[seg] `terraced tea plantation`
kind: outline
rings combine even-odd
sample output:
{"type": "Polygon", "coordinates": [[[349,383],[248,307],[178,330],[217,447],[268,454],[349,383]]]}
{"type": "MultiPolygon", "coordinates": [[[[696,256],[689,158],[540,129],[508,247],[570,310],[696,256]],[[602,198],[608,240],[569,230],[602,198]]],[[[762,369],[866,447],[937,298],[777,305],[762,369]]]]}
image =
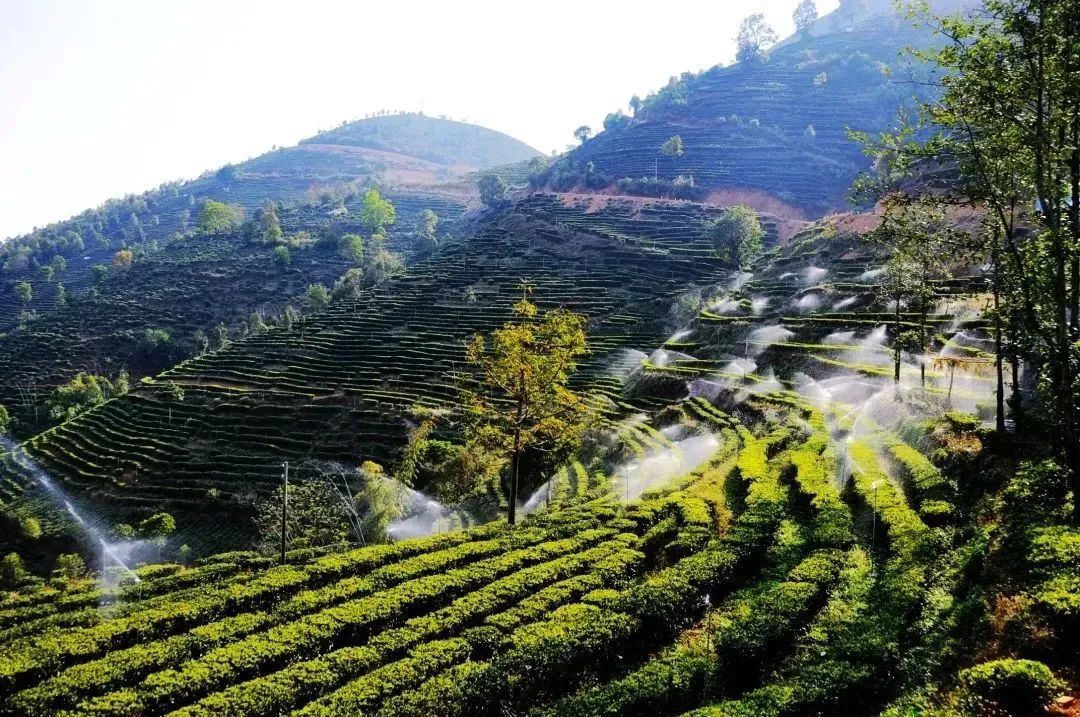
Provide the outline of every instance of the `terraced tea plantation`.
{"type": "Polygon", "coordinates": [[[680,175],[692,176],[697,188],[760,189],[816,216],[845,206],[847,193],[856,175],[868,166],[860,145],[847,137],[848,128],[875,133],[887,129],[915,86],[892,78],[912,74],[897,58],[902,47],[926,41],[907,27],[893,27],[880,16],[871,24],[819,38],[795,39],[770,53],[768,62],[714,67],[698,75],[684,76],[647,99],[633,120],[597,135],[570,154],[579,170],[592,161],[595,171],[613,180],[657,177],[670,180],[680,175]],[[683,153],[678,156],[663,155],[660,146],[674,134],[683,138],[683,153]]]}
{"type": "MultiPolygon", "coordinates": [[[[566,207],[553,198],[538,198],[467,240],[442,248],[436,255],[353,301],[339,301],[288,330],[276,327],[182,364],[126,395],[30,440],[25,447],[67,490],[103,512],[103,521],[110,524],[124,515],[168,508],[200,540],[243,539],[243,533],[222,537],[221,529],[237,530],[237,523],[220,517],[237,511],[232,499],[272,489],[279,483],[281,461],[328,460],[354,465],[367,458],[388,464],[405,437],[405,412],[414,405],[443,406],[457,399],[457,374],[467,336],[499,326],[509,315],[523,278],[533,283],[536,301],[543,306],[563,306],[588,315],[591,356],[577,378],[583,388],[618,391],[610,370],[621,349],[658,345],[667,335],[668,308],[675,295],[694,283],[712,286],[731,275],[710,253],[701,235],[701,221],[717,211],[675,202],[639,214],[615,209],[594,214],[566,207]],[[183,388],[183,401],[174,396],[172,384],[183,388]],[[589,232],[572,230],[571,219],[580,225],[589,232]]],[[[36,489],[23,497],[28,475],[11,460],[6,462],[5,503],[35,499],[36,489]]]]}
{"type": "MultiPolygon", "coordinates": [[[[18,715],[581,715],[737,715],[874,714],[919,694],[929,678],[975,657],[979,644],[963,640],[978,594],[970,582],[985,556],[984,534],[964,523],[965,499],[955,482],[927,458],[941,429],[916,406],[892,398],[922,383],[918,365],[904,355],[900,388],[893,387],[883,311],[876,297],[877,258],[852,238],[814,226],[762,257],[749,273],[731,274],[708,257],[699,224],[716,210],[686,203],[585,202],[558,196],[533,196],[486,227],[353,302],[336,302],[291,332],[272,330],[179,366],[145,386],[33,441],[27,449],[81,501],[98,494],[133,510],[188,504],[208,512],[207,489],[228,493],[272,487],[282,459],[386,457],[401,440],[404,411],[415,402],[437,407],[452,399],[463,337],[505,321],[526,267],[538,302],[587,312],[592,353],[579,379],[600,409],[585,452],[554,473],[526,502],[524,524],[511,528],[498,521],[422,538],[340,552],[294,551],[284,565],[249,552],[139,569],[141,582],[106,588],[90,581],[8,597],[0,605],[0,705],[18,715]],[[184,402],[168,397],[166,382],[185,387],[184,402]]],[[[983,286],[963,277],[937,284],[939,309],[930,319],[941,353],[970,359],[960,377],[931,362],[924,401],[978,408],[990,396],[984,375],[969,368],[987,354],[983,320],[967,308],[983,286]]],[[[1059,577],[1032,587],[1031,607],[1057,629],[1048,640],[1064,640],[1076,620],[1060,600],[1059,577]]],[[[1044,575],[1067,571],[1069,554],[1049,551],[1040,558],[1044,575]]],[[[26,481],[9,460],[8,485],[23,491],[26,481]]]]}
{"type": "MultiPolygon", "coordinates": [[[[169,182],[153,190],[106,202],[103,206],[15,238],[0,249],[0,334],[18,326],[24,313],[46,315],[59,307],[56,283],[62,283],[69,297],[85,292],[93,286],[92,266],[110,264],[116,251],[122,248],[137,250],[160,244],[195,226],[201,201],[211,199],[241,206],[249,217],[268,199],[291,205],[341,190],[346,184],[371,182],[420,191],[443,187],[470,171],[529,158],[538,153],[511,137],[479,126],[420,115],[400,114],[357,120],[302,142],[299,146],[276,148],[250,160],[207,173],[193,180],[169,182]],[[64,263],[52,279],[44,279],[39,270],[60,256],[64,263]],[[32,296],[26,301],[15,290],[23,280],[32,284],[32,296]]],[[[470,186],[460,183],[450,187],[455,193],[468,195],[470,186]]]]}
{"type": "MultiPolygon", "coordinates": [[[[0,386],[0,402],[25,420],[24,435],[34,426],[33,416],[53,388],[71,379],[79,371],[114,375],[124,368],[135,377],[152,374],[202,350],[197,334],[209,338],[218,324],[224,323],[233,335],[248,331],[247,321],[255,311],[272,324],[286,304],[304,310],[306,287],[315,282],[331,287],[352,264],[339,255],[334,238],[342,233],[362,231],[357,221],[359,198],[346,204],[351,213],[341,218],[330,218],[322,207],[301,207],[282,213],[283,230],[291,235],[304,231],[325,239],[306,248],[293,248],[290,267],[281,267],[274,261],[273,246],[248,241],[238,234],[195,237],[174,242],[123,271],[115,271],[101,284],[97,295],[78,300],[0,338],[0,372],[6,378],[0,386]],[[169,338],[163,345],[145,346],[146,330],[165,330],[169,338]]],[[[452,233],[465,208],[460,202],[442,195],[394,192],[387,194],[398,210],[398,221],[390,228],[388,247],[410,260],[417,252],[412,232],[419,213],[428,208],[440,215],[440,230],[452,233]]]]}
{"type": "Polygon", "coordinates": [[[563,471],[550,490],[558,499],[513,530],[500,523],[425,538],[331,554],[293,553],[287,565],[268,567],[269,560],[224,556],[193,568],[159,566],[143,569],[141,583],[107,591],[88,583],[62,594],[46,591],[0,603],[0,628],[7,647],[0,659],[0,694],[10,714],[184,715],[361,714],[396,715],[554,715],[675,714],[709,705],[701,714],[803,714],[853,703],[868,714],[908,686],[894,669],[900,659],[933,668],[922,649],[941,637],[945,617],[931,595],[952,590],[960,576],[940,567],[966,556],[945,520],[927,521],[927,503],[949,505],[953,490],[932,465],[910,446],[880,431],[864,431],[850,447],[851,461],[839,454],[831,433],[853,427],[838,404],[821,410],[792,391],[756,394],[731,414],[701,397],[675,402],[636,425],[656,450],[672,449],[666,434],[709,436],[712,450],[692,466],[628,503],[621,501],[620,474],[635,462],[614,469],[611,480],[581,482],[589,466],[563,471]]]}

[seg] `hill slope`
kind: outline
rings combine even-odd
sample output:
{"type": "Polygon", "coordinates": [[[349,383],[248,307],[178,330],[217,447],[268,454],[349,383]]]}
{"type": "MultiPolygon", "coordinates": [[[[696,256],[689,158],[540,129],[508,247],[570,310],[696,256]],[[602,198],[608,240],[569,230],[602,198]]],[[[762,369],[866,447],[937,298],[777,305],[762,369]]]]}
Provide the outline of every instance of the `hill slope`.
{"type": "MultiPolygon", "coordinates": [[[[290,266],[282,267],[274,260],[274,245],[245,238],[242,231],[172,239],[157,251],[139,257],[129,269],[112,269],[89,295],[72,297],[66,306],[59,307],[0,337],[0,401],[18,420],[17,435],[36,433],[48,425],[46,402],[54,388],[72,379],[80,371],[113,377],[124,369],[135,379],[152,375],[206,350],[216,329],[223,324],[231,336],[244,335],[255,325],[280,323],[285,306],[305,313],[307,286],[320,283],[330,289],[354,263],[342,257],[336,243],[344,233],[363,233],[359,218],[361,198],[353,196],[338,204],[302,206],[280,212],[282,230],[290,237],[305,231],[311,235],[310,242],[290,248],[290,266]],[[146,341],[147,330],[159,331],[152,346],[146,341]]],[[[386,197],[396,205],[397,221],[388,229],[388,248],[411,261],[419,252],[412,232],[421,211],[432,210],[438,214],[438,231],[445,236],[454,233],[465,206],[454,196],[415,192],[391,192],[386,197]]],[[[55,282],[41,282],[39,286],[55,291],[55,282]]]]}
{"type": "MultiPolygon", "coordinates": [[[[290,204],[340,193],[345,185],[375,182],[398,187],[430,187],[452,181],[470,171],[533,156],[538,153],[503,134],[477,126],[446,120],[403,114],[359,120],[313,138],[204,175],[192,181],[168,183],[155,190],[112,201],[72,218],[9,240],[0,245],[0,333],[12,329],[23,314],[52,310],[56,302],[56,283],[42,280],[39,269],[61,256],[67,267],[56,274],[68,293],[80,293],[90,286],[90,268],[96,264],[108,264],[117,249],[161,242],[194,226],[201,201],[210,199],[237,204],[251,214],[267,199],[290,204]],[[34,289],[31,301],[23,302],[15,292],[16,284],[28,280],[34,289]]],[[[470,186],[452,187],[454,193],[466,195],[473,191],[470,186]]]]}
{"type": "MultiPolygon", "coordinates": [[[[505,317],[521,265],[505,258],[526,258],[537,271],[537,296],[589,312],[595,352],[583,380],[608,397],[592,431],[602,438],[536,492],[525,526],[490,525],[338,553],[295,551],[283,567],[248,553],[220,556],[195,567],[145,568],[140,584],[102,588],[88,582],[0,603],[0,633],[13,644],[0,663],[0,700],[14,714],[223,714],[528,715],[677,714],[700,708],[694,715],[877,714],[896,699],[892,713],[907,713],[933,678],[979,656],[981,644],[969,638],[982,601],[978,586],[990,529],[965,526],[960,516],[978,508],[926,456],[948,423],[923,422],[914,403],[897,422],[877,301],[876,258],[841,226],[816,226],[762,257],[748,274],[716,273],[699,257],[702,246],[678,224],[710,210],[690,204],[591,203],[590,211],[558,197],[536,196],[401,281],[314,318],[305,336],[265,335],[179,368],[168,377],[218,399],[211,421],[200,396],[191,407],[172,404],[152,386],[82,422],[86,435],[117,434],[154,479],[109,489],[132,496],[203,487],[195,476],[168,487],[170,473],[134,447],[159,436],[172,443],[196,421],[202,442],[222,445],[238,465],[253,456],[235,452],[244,440],[284,457],[313,444],[306,420],[325,432],[339,420],[278,414],[322,391],[362,392],[371,370],[395,376],[366,396],[387,405],[439,399],[424,366],[453,358],[452,335],[505,317]],[[647,307],[689,279],[706,289],[676,314],[647,307]],[[447,287],[434,276],[472,261],[486,268],[486,280],[468,276],[447,287]],[[233,436],[225,415],[241,416],[252,436],[233,436]],[[649,317],[676,319],[677,333],[650,326],[649,317]],[[455,294],[471,285],[480,300],[463,306],[455,294]],[[642,350],[610,362],[610,350],[628,345],[642,350]],[[164,408],[185,413],[169,428],[164,408]],[[364,370],[348,375],[336,356],[364,370]]],[[[76,452],[54,453],[75,437],[60,430],[30,448],[73,489],[76,452]]],[[[934,317],[941,330],[977,355],[981,321],[951,312],[934,317]]],[[[931,371],[931,397],[977,401],[986,391],[976,375],[956,384],[931,371]]],[[[1026,600],[1067,624],[1055,587],[1035,581],[1026,600]]],[[[936,287],[942,302],[979,287],[967,279],[936,287]]],[[[1064,649],[1063,633],[1041,634],[1039,649],[1064,649]]],[[[1046,555],[1042,570],[1062,571],[1069,556],[1046,555]]],[[[904,364],[905,385],[918,381],[914,365],[904,364]]]]}
{"type": "Polygon", "coordinates": [[[419,158],[445,166],[459,166],[477,170],[528,160],[543,153],[507,135],[467,123],[430,117],[420,114],[403,114],[374,117],[346,124],[301,141],[301,146],[308,144],[352,146],[387,151],[419,158]]]}
{"type": "MultiPolygon", "coordinates": [[[[712,284],[730,272],[712,256],[710,244],[701,237],[701,223],[719,212],[715,208],[677,203],[640,208],[630,202],[616,203],[598,214],[538,195],[466,239],[450,245],[354,301],[337,301],[289,331],[279,326],[179,365],[150,383],[32,439],[25,446],[53,476],[84,501],[92,501],[107,525],[157,508],[178,512],[201,541],[245,539],[242,522],[221,520],[222,515],[244,511],[234,499],[273,488],[279,479],[281,460],[326,459],[354,464],[363,457],[387,463],[406,437],[403,420],[412,404],[444,405],[456,396],[455,366],[463,361],[464,343],[470,334],[497,326],[508,317],[521,278],[534,282],[540,306],[564,306],[589,315],[592,358],[578,380],[602,390],[620,350],[658,343],[665,337],[668,307],[675,295],[696,283],[712,284]],[[220,535],[211,526],[225,522],[234,536],[220,535]],[[182,401],[170,394],[170,382],[185,389],[182,401]],[[221,498],[207,504],[210,488],[221,498]]],[[[4,499],[13,513],[41,509],[39,489],[15,461],[6,460],[10,481],[4,499]]]]}
{"type": "Polygon", "coordinates": [[[840,13],[820,19],[818,35],[793,38],[770,53],[767,62],[738,64],[672,78],[668,85],[646,98],[634,117],[609,117],[608,128],[569,154],[570,167],[555,171],[551,177],[557,186],[578,181],[589,162],[602,181],[648,178],[669,181],[681,175],[691,176],[700,194],[716,189],[762,191],[813,217],[844,206],[852,179],[869,165],[859,145],[847,139],[847,128],[877,133],[892,125],[900,106],[910,102],[916,88],[898,54],[906,45],[927,43],[926,36],[916,32],[892,12],[849,19],[840,13]],[[683,138],[683,156],[665,156],[660,146],[675,134],[683,138]]]}

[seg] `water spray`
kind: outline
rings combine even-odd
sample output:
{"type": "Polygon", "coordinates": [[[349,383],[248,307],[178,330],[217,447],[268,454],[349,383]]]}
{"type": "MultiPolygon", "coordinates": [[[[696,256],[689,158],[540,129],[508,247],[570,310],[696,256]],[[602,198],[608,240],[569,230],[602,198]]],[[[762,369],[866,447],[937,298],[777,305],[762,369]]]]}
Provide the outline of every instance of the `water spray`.
{"type": "Polygon", "coordinates": [[[30,475],[33,479],[57,504],[62,506],[92,545],[99,546],[102,552],[102,572],[104,576],[105,558],[111,559],[124,573],[126,577],[137,583],[141,580],[116,552],[115,545],[107,540],[104,531],[90,523],[75,506],[65,493],[27,452],[22,446],[0,435],[0,446],[11,455],[12,459],[18,467],[30,475]]]}

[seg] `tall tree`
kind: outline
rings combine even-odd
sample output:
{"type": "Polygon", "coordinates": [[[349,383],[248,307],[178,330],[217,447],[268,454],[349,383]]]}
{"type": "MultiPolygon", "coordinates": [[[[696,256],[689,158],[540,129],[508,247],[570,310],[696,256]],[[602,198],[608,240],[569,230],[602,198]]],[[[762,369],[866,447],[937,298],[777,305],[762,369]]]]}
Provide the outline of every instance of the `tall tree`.
{"type": "Polygon", "coordinates": [[[736,36],[737,51],[736,58],[739,62],[759,62],[764,60],[768,49],[777,42],[778,36],[772,27],[766,23],[763,13],[754,13],[743,20],[736,36]]]}
{"type": "MultiPolygon", "coordinates": [[[[994,314],[1004,336],[998,343],[1014,353],[1014,372],[1018,358],[1035,374],[1040,423],[1064,462],[1075,494],[1080,494],[1080,418],[1077,342],[1080,337],[1080,99],[1080,43],[1068,40],[1080,35],[1080,8],[1071,0],[985,0],[979,13],[941,17],[931,16],[924,2],[913,12],[939,32],[934,49],[916,54],[939,67],[940,91],[922,107],[920,125],[940,130],[929,137],[912,128],[868,142],[884,171],[883,185],[934,198],[941,202],[986,207],[990,224],[981,233],[984,255],[989,256],[998,305],[994,314]],[[918,181],[929,159],[956,167],[957,182],[945,189],[918,181]]],[[[1080,524],[1080,501],[1074,501],[1074,520],[1080,524]]]]}
{"type": "Polygon", "coordinates": [[[363,239],[360,235],[352,233],[346,233],[338,240],[338,251],[341,256],[352,263],[358,265],[363,262],[365,250],[365,244],[363,239]]]}
{"type": "Polygon", "coordinates": [[[287,503],[284,484],[278,486],[273,493],[255,502],[255,523],[260,539],[260,546],[265,553],[273,553],[281,548],[283,516],[287,549],[311,548],[363,541],[358,529],[357,509],[345,483],[349,477],[316,467],[305,467],[304,478],[290,480],[287,491],[287,503]]]}
{"type": "MultiPolygon", "coordinates": [[[[916,315],[916,332],[908,337],[902,334],[899,308],[897,308],[893,340],[902,343],[905,352],[923,354],[929,349],[928,319],[936,294],[933,282],[950,277],[950,262],[956,264],[971,257],[970,239],[965,233],[952,231],[949,227],[944,209],[935,202],[914,201],[900,195],[893,195],[885,200],[880,224],[869,236],[870,241],[884,247],[891,252],[892,258],[886,266],[891,288],[903,294],[901,298],[890,295],[885,297],[891,301],[909,302],[916,315]]],[[[920,382],[925,385],[926,361],[920,362],[920,382]]],[[[895,378],[899,380],[899,352],[897,350],[895,378]]]]}
{"type": "Polygon", "coordinates": [[[577,358],[587,351],[583,317],[562,309],[552,310],[540,316],[537,307],[528,299],[528,290],[523,288],[524,296],[514,307],[517,319],[492,332],[488,338],[477,334],[467,348],[467,360],[476,372],[478,388],[465,390],[463,397],[467,439],[490,450],[501,452],[509,458],[508,523],[515,524],[523,455],[529,452],[565,455],[578,445],[585,426],[586,405],[567,384],[577,365],[577,358]]]}
{"type": "Polygon", "coordinates": [[[266,199],[256,214],[255,222],[259,238],[266,242],[275,243],[279,242],[283,239],[283,234],[279,218],[277,212],[277,205],[273,200],[266,199]]]}
{"type": "Polygon", "coordinates": [[[814,0],[802,0],[796,7],[793,13],[793,18],[797,33],[805,33],[809,28],[818,18],[818,10],[814,0]]]}
{"type": "Polygon", "coordinates": [[[374,234],[370,243],[370,249],[366,252],[363,275],[363,286],[373,286],[380,283],[401,270],[404,266],[400,256],[390,251],[381,235],[374,234]]]}
{"type": "Polygon", "coordinates": [[[581,144],[588,140],[592,132],[591,128],[585,124],[575,129],[573,135],[581,144]]]}

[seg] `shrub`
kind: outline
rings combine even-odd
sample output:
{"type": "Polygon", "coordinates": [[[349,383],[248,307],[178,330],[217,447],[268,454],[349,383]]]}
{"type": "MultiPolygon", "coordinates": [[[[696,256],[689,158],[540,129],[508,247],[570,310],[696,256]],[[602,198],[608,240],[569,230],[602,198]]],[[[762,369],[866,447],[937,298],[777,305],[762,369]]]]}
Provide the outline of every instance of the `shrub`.
{"type": "Polygon", "coordinates": [[[289,250],[286,246],[280,245],[273,249],[273,259],[275,264],[280,267],[285,268],[291,264],[291,256],[289,250]]]}
{"type": "Polygon", "coordinates": [[[1043,713],[1044,708],[1063,686],[1047,665],[1036,661],[1020,659],[1003,659],[984,663],[963,671],[957,676],[960,687],[960,703],[967,713],[997,717],[1031,717],[1043,713]]]}

